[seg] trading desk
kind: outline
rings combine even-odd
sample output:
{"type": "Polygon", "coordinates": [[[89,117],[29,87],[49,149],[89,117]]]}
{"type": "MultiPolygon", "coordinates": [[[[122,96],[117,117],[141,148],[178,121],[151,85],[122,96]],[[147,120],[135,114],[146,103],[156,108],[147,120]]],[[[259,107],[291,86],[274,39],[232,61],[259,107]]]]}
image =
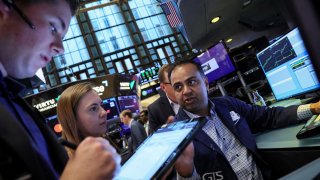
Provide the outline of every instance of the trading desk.
{"type": "MultiPolygon", "coordinates": [[[[262,156],[270,165],[278,178],[286,175],[320,157],[320,134],[315,136],[303,139],[297,139],[296,135],[305,123],[302,124],[274,130],[262,133],[256,135],[256,140],[258,148],[262,156]]],[[[305,172],[308,173],[308,167],[307,167],[305,172]]],[[[320,174],[320,167],[318,171],[320,174]]],[[[301,171],[299,174],[301,175],[301,171]]]]}

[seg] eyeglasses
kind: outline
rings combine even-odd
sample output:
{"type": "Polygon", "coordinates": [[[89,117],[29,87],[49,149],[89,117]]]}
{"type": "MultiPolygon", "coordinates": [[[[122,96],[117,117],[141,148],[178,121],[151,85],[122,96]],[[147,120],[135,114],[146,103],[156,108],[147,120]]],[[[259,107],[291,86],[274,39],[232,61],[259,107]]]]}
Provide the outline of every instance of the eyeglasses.
{"type": "Polygon", "coordinates": [[[18,8],[12,0],[3,0],[3,1],[9,8],[12,7],[20,16],[28,25],[31,29],[36,29],[35,25],[34,25],[28,17],[22,12],[20,8],[18,8]]]}

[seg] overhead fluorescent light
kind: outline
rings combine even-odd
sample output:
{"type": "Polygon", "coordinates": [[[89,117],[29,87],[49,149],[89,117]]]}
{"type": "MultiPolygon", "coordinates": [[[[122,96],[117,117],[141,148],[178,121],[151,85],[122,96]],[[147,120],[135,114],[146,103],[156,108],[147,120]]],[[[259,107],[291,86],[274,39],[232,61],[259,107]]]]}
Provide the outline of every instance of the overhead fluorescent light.
{"type": "Polygon", "coordinates": [[[226,43],[228,43],[232,41],[234,39],[230,38],[226,40],[226,43]]]}
{"type": "Polygon", "coordinates": [[[215,16],[217,17],[212,18],[212,20],[210,21],[212,24],[218,22],[219,21],[221,17],[219,16],[215,16]]]}

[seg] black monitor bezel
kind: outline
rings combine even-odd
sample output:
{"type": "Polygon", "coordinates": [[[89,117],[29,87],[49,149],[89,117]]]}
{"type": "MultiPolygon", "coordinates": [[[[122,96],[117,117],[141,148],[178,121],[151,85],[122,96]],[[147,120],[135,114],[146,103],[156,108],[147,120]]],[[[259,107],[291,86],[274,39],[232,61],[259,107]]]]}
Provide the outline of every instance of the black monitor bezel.
{"type": "MultiPolygon", "coordinates": [[[[316,91],[320,89],[320,87],[306,91],[295,94],[286,97],[280,98],[276,98],[278,97],[274,96],[277,101],[288,99],[301,96],[301,95],[316,91]]],[[[297,29],[299,29],[298,30],[301,36],[301,34],[300,29],[297,27],[293,27],[292,29],[282,35],[281,38],[280,38],[272,43],[268,46],[262,50],[256,53],[256,56],[258,56],[258,54],[264,51],[268,48],[269,48],[278,42],[279,42],[279,39],[281,39],[286,36],[293,31],[297,29]]],[[[258,57],[257,58],[257,59],[263,72],[265,75],[268,82],[270,86],[271,87],[271,86],[267,77],[265,70],[262,68],[261,63],[258,57]]],[[[308,53],[312,64],[315,69],[316,69],[314,63],[311,58],[309,53],[308,49],[306,49],[308,53]]],[[[302,38],[305,46],[305,43],[303,37],[302,38]]],[[[274,92],[272,88],[271,88],[272,92],[274,92]]],[[[318,78],[320,81],[319,77],[318,75],[318,78]]]]}

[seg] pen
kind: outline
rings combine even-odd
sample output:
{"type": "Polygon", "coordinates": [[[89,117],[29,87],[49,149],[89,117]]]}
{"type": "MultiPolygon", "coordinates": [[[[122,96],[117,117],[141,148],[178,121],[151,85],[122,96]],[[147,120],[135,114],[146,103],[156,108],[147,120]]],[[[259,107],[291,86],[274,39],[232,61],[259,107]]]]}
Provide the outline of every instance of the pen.
{"type": "Polygon", "coordinates": [[[61,145],[65,146],[74,150],[77,148],[77,145],[64,139],[60,138],[58,141],[61,145]]]}

